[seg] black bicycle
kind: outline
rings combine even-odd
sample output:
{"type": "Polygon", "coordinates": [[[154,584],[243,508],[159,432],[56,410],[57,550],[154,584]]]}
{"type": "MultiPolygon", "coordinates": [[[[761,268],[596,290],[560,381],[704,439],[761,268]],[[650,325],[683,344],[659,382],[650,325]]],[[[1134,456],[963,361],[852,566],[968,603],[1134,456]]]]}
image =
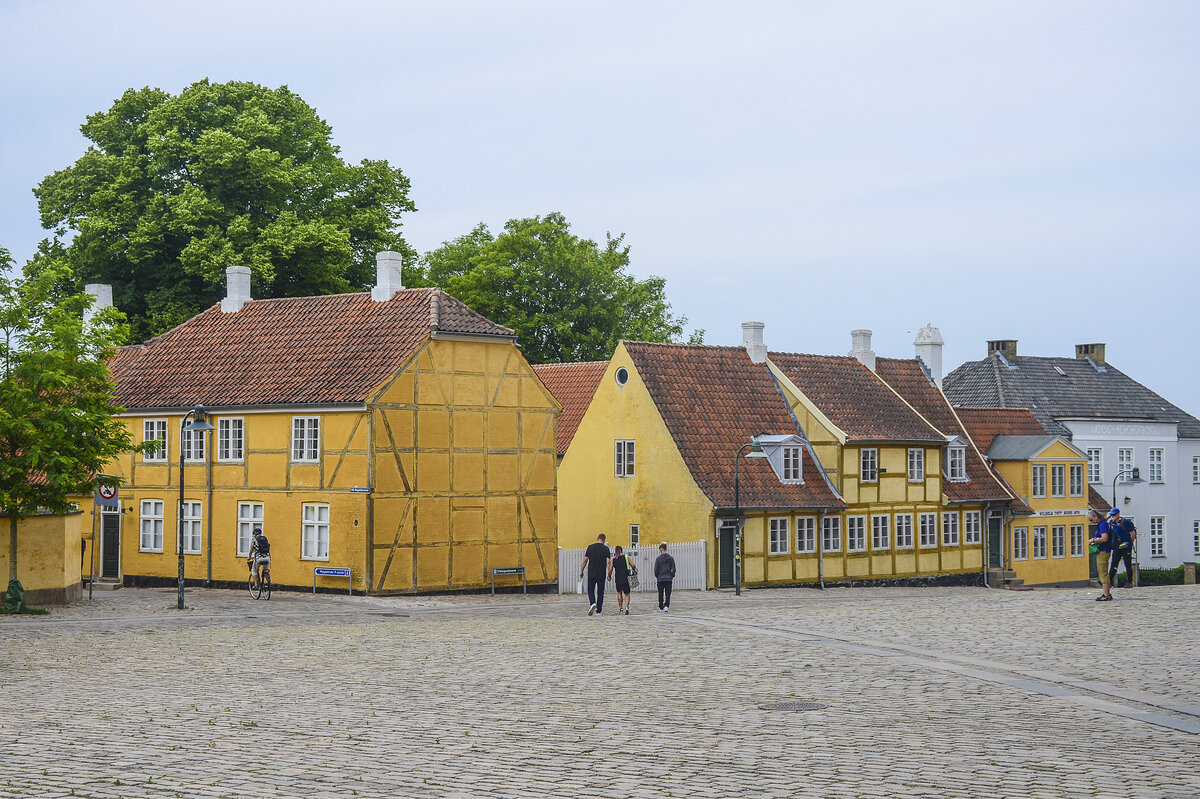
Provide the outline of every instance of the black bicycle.
{"type": "Polygon", "coordinates": [[[270,600],[272,588],[269,563],[263,563],[261,566],[259,579],[255,581],[254,568],[259,564],[252,564],[248,584],[248,588],[251,595],[254,599],[264,598],[270,600]]]}

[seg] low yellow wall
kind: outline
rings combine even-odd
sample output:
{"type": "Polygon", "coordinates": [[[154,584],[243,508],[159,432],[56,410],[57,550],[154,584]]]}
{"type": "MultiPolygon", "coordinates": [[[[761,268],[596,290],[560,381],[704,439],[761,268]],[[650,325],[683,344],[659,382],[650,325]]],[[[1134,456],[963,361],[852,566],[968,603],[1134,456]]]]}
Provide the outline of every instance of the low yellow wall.
{"type": "MultiPolygon", "coordinates": [[[[27,601],[31,604],[60,604],[78,599],[81,595],[81,513],[75,513],[65,516],[48,515],[25,518],[18,523],[17,576],[27,593],[27,601]]],[[[9,575],[9,519],[0,516],[0,538],[4,542],[0,550],[0,577],[9,575]]]]}

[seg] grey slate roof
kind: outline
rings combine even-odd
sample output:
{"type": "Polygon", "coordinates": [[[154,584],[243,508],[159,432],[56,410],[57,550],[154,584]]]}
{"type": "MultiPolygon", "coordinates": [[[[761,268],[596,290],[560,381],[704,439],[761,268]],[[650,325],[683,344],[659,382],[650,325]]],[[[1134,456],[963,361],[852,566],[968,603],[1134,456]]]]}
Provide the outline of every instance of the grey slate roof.
{"type": "Polygon", "coordinates": [[[1178,423],[1179,438],[1200,438],[1200,421],[1109,364],[1098,368],[1086,359],[1025,356],[1006,361],[996,353],[982,360],[964,363],[944,377],[943,391],[955,406],[972,407],[1028,408],[1047,433],[1070,438],[1071,432],[1058,421],[1064,419],[1120,419],[1178,423]]]}
{"type": "Polygon", "coordinates": [[[994,439],[986,454],[991,460],[1016,461],[1023,461],[1033,457],[1044,450],[1056,441],[1058,437],[1053,435],[1031,436],[1010,436],[1000,435],[994,439]]]}

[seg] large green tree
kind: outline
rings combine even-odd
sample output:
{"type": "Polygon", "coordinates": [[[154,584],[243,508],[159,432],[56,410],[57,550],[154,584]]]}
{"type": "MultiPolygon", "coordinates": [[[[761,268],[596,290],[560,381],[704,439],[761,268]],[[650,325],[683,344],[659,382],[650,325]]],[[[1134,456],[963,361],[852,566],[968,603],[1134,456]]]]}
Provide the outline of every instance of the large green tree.
{"type": "Polygon", "coordinates": [[[70,512],[75,506],[70,497],[89,494],[105,464],[124,450],[136,449],[124,424],[114,416],[113,386],[105,360],[128,334],[119,312],[108,307],[86,323],[80,318],[93,299],[84,293],[63,294],[61,287],[72,283],[72,276],[53,267],[20,279],[3,276],[10,263],[9,252],[0,248],[0,513],[8,519],[10,585],[18,580],[17,543],[18,521],[42,510],[60,514],[70,512]]]}
{"type": "MultiPolygon", "coordinates": [[[[480,313],[515,330],[528,360],[537,363],[608,359],[621,339],[661,342],[681,341],[687,317],[673,317],[665,295],[665,280],[659,276],[640,280],[628,273],[629,251],[621,236],[607,235],[604,247],[573,234],[563,214],[555,212],[542,217],[509,220],[500,235],[493,235],[484,224],[423,256],[420,273],[405,277],[410,284],[440,286],[480,313]]],[[[703,338],[703,330],[691,333],[690,342],[699,343],[703,338]]]]}
{"type": "Polygon", "coordinates": [[[31,261],[36,270],[59,264],[68,265],[80,283],[111,283],[116,305],[124,311],[138,340],[172,327],[223,296],[226,266],[243,265],[251,268],[253,295],[263,297],[314,295],[359,290],[373,283],[373,254],[388,248],[416,257],[400,236],[400,214],[416,209],[408,197],[409,180],[384,160],[364,160],[355,166],[345,162],[331,141],[331,127],[304,101],[285,87],[273,89],[246,82],[212,84],[205,80],[187,87],[177,97],[153,87],[128,91],[107,111],[91,115],[80,130],[92,144],[73,165],[46,177],[35,190],[43,226],[54,231],[31,261]]]}

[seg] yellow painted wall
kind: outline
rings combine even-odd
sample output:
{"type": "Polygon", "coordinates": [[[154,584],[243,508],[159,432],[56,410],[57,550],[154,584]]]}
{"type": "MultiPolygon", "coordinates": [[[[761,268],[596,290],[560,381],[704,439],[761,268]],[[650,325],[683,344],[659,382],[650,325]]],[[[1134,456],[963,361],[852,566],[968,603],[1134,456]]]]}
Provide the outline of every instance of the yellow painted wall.
{"type": "MultiPolygon", "coordinates": [[[[74,513],[64,516],[46,515],[29,517],[18,522],[17,550],[17,577],[27,591],[64,592],[78,591],[81,571],[81,557],[82,513],[74,513]]],[[[9,541],[10,529],[8,517],[0,516],[0,533],[4,543],[0,548],[0,575],[4,576],[6,585],[9,572],[9,541]]]]}

